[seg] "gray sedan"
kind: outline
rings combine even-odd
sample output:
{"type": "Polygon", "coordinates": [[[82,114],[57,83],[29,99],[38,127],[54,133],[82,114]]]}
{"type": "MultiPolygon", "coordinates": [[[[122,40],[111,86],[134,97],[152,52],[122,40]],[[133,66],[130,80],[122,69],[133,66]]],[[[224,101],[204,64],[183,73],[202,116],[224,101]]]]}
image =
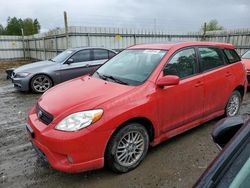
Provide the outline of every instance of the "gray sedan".
{"type": "Polygon", "coordinates": [[[29,91],[30,89],[38,93],[43,93],[51,87],[57,84],[83,75],[92,72],[100,66],[107,60],[116,55],[116,52],[108,49],[102,48],[72,48],[64,51],[55,57],[46,61],[42,61],[25,65],[18,68],[13,71],[11,78],[13,83],[16,88],[22,91],[29,91]]]}

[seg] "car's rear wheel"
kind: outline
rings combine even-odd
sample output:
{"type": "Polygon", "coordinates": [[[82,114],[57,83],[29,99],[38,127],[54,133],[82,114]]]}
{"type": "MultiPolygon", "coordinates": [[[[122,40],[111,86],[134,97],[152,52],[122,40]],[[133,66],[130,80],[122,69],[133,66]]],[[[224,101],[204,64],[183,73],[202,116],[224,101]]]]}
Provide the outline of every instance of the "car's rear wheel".
{"type": "Polygon", "coordinates": [[[239,91],[235,90],[231,95],[226,106],[225,113],[225,114],[227,117],[231,117],[237,115],[239,111],[241,103],[241,95],[239,91]]]}
{"type": "Polygon", "coordinates": [[[31,86],[32,91],[36,92],[37,93],[43,93],[53,86],[52,80],[46,75],[35,75],[31,80],[30,84],[31,86]]]}
{"type": "Polygon", "coordinates": [[[127,172],[136,168],[145,157],[147,153],[149,144],[149,138],[148,133],[144,126],[140,124],[136,123],[130,123],[132,124],[128,124],[124,127],[123,127],[114,134],[111,139],[109,143],[107,148],[105,157],[106,161],[106,165],[115,172],[122,173],[123,173],[127,172]]]}

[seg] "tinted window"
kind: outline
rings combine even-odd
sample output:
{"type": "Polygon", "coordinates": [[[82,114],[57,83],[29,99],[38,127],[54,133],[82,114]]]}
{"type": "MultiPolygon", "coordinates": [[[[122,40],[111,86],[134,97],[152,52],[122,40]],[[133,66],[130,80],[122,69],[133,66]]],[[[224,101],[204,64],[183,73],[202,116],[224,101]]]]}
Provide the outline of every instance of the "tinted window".
{"type": "Polygon", "coordinates": [[[95,49],[94,51],[93,49],[94,60],[97,60],[108,59],[108,51],[106,50],[99,49],[95,49]]]}
{"type": "Polygon", "coordinates": [[[191,48],[192,49],[186,49],[179,52],[175,54],[167,64],[165,68],[164,69],[164,75],[176,75],[182,78],[192,75],[196,73],[197,67],[196,59],[195,50],[191,48]]]}
{"type": "Polygon", "coordinates": [[[240,58],[235,50],[230,50],[232,49],[228,50],[230,49],[225,49],[224,52],[225,53],[229,63],[232,64],[230,63],[234,63],[240,61],[240,58]]]}
{"type": "Polygon", "coordinates": [[[111,51],[109,51],[109,59],[115,56],[117,54],[111,51]]]}
{"type": "Polygon", "coordinates": [[[90,54],[90,50],[82,50],[76,53],[71,57],[74,61],[74,63],[88,61],[92,60],[91,59],[90,54]]]}
{"type": "Polygon", "coordinates": [[[247,51],[247,52],[243,54],[242,58],[245,59],[250,59],[250,50],[247,51]]]}
{"type": "Polygon", "coordinates": [[[219,49],[203,47],[199,48],[199,50],[201,58],[201,65],[202,71],[204,71],[216,68],[217,67],[224,65],[223,57],[222,56],[219,50],[219,49]]]}

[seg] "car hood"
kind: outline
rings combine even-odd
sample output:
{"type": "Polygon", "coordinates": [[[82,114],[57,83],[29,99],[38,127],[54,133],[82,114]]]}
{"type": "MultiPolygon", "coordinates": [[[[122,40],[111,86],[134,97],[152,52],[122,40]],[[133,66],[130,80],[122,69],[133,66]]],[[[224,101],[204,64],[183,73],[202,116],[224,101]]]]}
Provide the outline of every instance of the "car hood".
{"type": "Polygon", "coordinates": [[[250,59],[242,59],[242,61],[245,66],[247,70],[250,70],[250,59]]]}
{"type": "Polygon", "coordinates": [[[40,71],[38,72],[42,72],[43,69],[46,68],[53,66],[54,66],[58,63],[50,61],[46,60],[47,61],[41,61],[24,65],[15,69],[14,72],[16,73],[21,72],[25,72],[34,73],[40,71]]]}
{"type": "Polygon", "coordinates": [[[93,109],[99,105],[125,93],[129,92],[135,88],[135,86],[129,86],[111,82],[107,82],[100,79],[87,76],[84,76],[65,82],[54,87],[49,90],[40,98],[38,102],[39,106],[49,113],[56,117],[59,115],[74,113],[74,112],[93,109]]]}

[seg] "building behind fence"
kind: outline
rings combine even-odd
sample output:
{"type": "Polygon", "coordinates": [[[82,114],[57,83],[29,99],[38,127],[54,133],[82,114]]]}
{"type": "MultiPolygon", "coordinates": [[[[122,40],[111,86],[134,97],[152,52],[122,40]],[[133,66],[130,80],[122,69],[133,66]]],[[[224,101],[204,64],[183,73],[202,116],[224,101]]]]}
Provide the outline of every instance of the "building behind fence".
{"type": "Polygon", "coordinates": [[[172,34],[162,31],[158,31],[147,29],[117,28],[86,27],[68,27],[68,33],[66,34],[64,29],[59,29],[48,32],[25,37],[19,36],[0,36],[0,60],[27,59],[38,59],[42,60],[51,58],[60,52],[68,48],[75,47],[93,46],[98,47],[104,47],[116,50],[121,50],[131,45],[145,43],[164,43],[180,41],[200,41],[202,40],[231,43],[235,45],[240,55],[241,54],[248,49],[250,49],[250,29],[245,29],[229,31],[224,31],[208,32],[204,35],[200,32],[185,34],[172,34]]]}

